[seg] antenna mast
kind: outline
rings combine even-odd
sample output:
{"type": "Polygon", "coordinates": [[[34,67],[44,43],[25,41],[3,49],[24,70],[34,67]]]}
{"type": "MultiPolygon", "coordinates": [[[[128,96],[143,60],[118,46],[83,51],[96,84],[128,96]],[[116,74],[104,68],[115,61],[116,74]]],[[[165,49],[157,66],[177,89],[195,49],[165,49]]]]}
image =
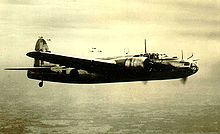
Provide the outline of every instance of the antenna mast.
{"type": "Polygon", "coordinates": [[[147,53],[146,42],[146,38],[144,43],[145,45],[145,55],[147,53]]]}

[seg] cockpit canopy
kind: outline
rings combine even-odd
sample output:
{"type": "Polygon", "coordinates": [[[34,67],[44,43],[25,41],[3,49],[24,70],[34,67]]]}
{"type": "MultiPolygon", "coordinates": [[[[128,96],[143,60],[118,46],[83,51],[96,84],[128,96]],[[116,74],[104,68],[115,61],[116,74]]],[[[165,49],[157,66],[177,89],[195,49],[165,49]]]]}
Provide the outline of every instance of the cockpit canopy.
{"type": "MultiPolygon", "coordinates": [[[[144,54],[135,55],[132,57],[145,57],[149,59],[165,59],[169,57],[165,54],[153,53],[146,53],[144,54]]],[[[176,59],[178,57],[172,57],[172,59],[176,59]]]]}

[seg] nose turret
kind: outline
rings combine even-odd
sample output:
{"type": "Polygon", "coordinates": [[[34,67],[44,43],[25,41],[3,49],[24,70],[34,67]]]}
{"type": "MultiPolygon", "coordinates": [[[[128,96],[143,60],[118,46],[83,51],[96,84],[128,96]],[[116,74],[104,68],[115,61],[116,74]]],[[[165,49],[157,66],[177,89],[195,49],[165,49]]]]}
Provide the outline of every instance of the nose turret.
{"type": "Polygon", "coordinates": [[[192,72],[192,74],[195,74],[199,69],[199,68],[195,63],[191,63],[190,68],[192,72]]]}

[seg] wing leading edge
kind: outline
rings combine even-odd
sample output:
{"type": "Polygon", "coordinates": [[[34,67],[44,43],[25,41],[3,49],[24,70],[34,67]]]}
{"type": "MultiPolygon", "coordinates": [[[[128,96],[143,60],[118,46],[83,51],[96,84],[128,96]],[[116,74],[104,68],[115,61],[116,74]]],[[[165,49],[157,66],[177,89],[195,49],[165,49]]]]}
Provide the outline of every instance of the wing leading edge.
{"type": "Polygon", "coordinates": [[[94,59],[94,60],[72,57],[59,55],[55,54],[40,52],[30,52],[26,54],[26,55],[32,58],[34,58],[52,63],[61,65],[62,66],[70,67],[78,69],[86,70],[90,72],[101,73],[116,73],[120,71],[122,67],[116,64],[117,63],[110,62],[106,62],[102,60],[98,60],[94,59]]]}

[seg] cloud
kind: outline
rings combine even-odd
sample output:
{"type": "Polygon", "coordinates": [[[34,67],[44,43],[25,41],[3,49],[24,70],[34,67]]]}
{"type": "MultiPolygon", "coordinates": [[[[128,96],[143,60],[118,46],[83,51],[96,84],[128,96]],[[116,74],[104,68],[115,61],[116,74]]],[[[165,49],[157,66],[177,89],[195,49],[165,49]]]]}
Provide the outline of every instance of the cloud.
{"type": "Polygon", "coordinates": [[[70,3],[75,2],[78,0],[66,0],[62,1],[56,0],[45,0],[47,1],[43,0],[36,0],[38,1],[34,0],[4,0],[0,2],[1,3],[5,4],[18,5],[53,5],[68,4],[72,4],[70,3]]]}
{"type": "Polygon", "coordinates": [[[191,17],[186,18],[178,17],[177,16],[176,20],[179,24],[184,25],[189,25],[196,26],[194,25],[203,26],[212,27],[219,28],[220,26],[220,19],[217,18],[207,19],[208,18],[204,19],[206,18],[194,17],[193,16],[191,17]]]}
{"type": "Polygon", "coordinates": [[[33,3],[35,1],[31,0],[4,0],[2,1],[1,2],[1,3],[8,4],[21,5],[29,5],[33,3]]]}
{"type": "Polygon", "coordinates": [[[187,37],[201,38],[212,39],[220,40],[220,31],[181,31],[177,32],[180,36],[187,37]]]}

